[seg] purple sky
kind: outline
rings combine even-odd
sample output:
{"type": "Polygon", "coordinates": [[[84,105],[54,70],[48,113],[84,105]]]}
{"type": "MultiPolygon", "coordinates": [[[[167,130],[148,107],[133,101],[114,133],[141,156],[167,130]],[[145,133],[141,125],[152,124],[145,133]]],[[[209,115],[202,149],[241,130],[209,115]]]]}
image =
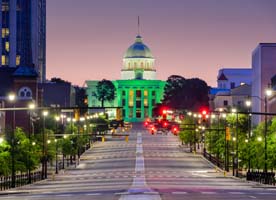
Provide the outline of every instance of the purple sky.
{"type": "Polygon", "coordinates": [[[85,80],[100,80],[104,78],[112,80],[120,78],[120,72],[122,65],[122,59],[125,51],[134,41],[137,31],[137,16],[140,15],[141,33],[145,43],[149,46],[156,60],[157,78],[165,81],[169,75],[180,75],[186,78],[198,77],[204,80],[211,86],[216,86],[216,79],[218,68],[246,68],[251,67],[251,53],[259,42],[276,42],[276,0],[270,0],[138,0],[47,0],[47,78],[58,77],[82,86],[85,80]]]}

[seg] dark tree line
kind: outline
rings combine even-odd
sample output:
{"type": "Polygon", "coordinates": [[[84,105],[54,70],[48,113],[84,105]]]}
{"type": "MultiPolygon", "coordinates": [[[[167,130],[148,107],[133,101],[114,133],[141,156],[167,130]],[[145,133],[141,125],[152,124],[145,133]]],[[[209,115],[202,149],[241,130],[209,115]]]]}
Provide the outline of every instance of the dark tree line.
{"type": "Polygon", "coordinates": [[[172,75],[167,79],[167,83],[164,89],[164,97],[162,103],[156,106],[156,107],[154,111],[156,114],[160,108],[163,107],[167,107],[171,109],[177,109],[186,110],[197,111],[202,107],[208,107],[209,105],[208,100],[209,102],[208,92],[209,94],[209,87],[206,83],[206,82],[198,78],[186,79],[184,77],[177,75],[172,75]]]}

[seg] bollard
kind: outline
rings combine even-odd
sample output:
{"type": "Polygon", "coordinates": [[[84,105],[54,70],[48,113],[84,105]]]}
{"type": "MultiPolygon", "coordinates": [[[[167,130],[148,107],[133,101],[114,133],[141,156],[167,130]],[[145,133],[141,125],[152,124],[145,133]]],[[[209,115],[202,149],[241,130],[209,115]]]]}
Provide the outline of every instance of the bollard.
{"type": "Polygon", "coordinates": [[[56,173],[52,172],[52,181],[55,181],[55,174],[56,173]]]}
{"type": "Polygon", "coordinates": [[[125,139],[126,142],[128,142],[128,136],[126,136],[125,139]]]}
{"type": "Polygon", "coordinates": [[[102,136],[102,142],[105,142],[105,138],[106,137],[102,136]]]}

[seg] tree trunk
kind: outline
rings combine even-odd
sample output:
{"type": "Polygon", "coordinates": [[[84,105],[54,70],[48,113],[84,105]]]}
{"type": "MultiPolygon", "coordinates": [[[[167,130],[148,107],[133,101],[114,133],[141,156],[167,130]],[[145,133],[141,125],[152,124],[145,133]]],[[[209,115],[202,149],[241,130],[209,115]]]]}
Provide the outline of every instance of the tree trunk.
{"type": "Polygon", "coordinates": [[[101,102],[101,106],[103,109],[104,105],[104,100],[102,98],[101,102]]]}

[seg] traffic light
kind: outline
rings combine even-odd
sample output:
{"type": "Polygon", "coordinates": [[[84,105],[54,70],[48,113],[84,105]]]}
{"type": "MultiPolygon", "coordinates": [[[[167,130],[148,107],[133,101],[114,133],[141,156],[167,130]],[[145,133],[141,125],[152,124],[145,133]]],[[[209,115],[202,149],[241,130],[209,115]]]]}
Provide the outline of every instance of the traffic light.
{"type": "Polygon", "coordinates": [[[167,111],[168,110],[164,109],[162,111],[162,119],[165,119],[163,120],[167,119],[167,111]]]}
{"type": "Polygon", "coordinates": [[[151,130],[151,134],[154,135],[155,127],[152,127],[151,130]]]}
{"type": "Polygon", "coordinates": [[[209,116],[208,113],[209,113],[207,108],[204,107],[200,109],[200,112],[202,116],[202,122],[205,123],[206,123],[207,120],[209,116]]]}
{"type": "Polygon", "coordinates": [[[177,135],[178,131],[179,131],[177,127],[173,127],[172,132],[174,135],[177,135]]]}

